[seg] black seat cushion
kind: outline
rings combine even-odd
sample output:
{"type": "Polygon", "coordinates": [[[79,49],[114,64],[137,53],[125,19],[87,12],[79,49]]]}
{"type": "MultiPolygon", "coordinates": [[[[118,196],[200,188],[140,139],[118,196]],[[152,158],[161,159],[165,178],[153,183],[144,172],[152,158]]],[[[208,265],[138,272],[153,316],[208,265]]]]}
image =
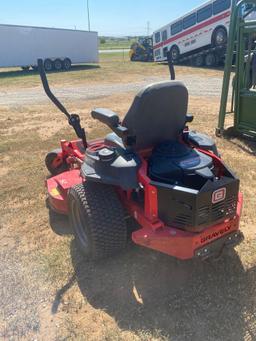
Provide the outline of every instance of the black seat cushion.
{"type": "Polygon", "coordinates": [[[135,137],[134,149],[139,150],[150,148],[155,146],[162,142],[170,140],[176,140],[183,129],[186,122],[186,118],[188,102],[188,92],[186,87],[181,82],[173,81],[165,81],[148,86],[139,92],[135,98],[131,107],[124,119],[122,125],[128,129],[129,135],[135,137]]]}

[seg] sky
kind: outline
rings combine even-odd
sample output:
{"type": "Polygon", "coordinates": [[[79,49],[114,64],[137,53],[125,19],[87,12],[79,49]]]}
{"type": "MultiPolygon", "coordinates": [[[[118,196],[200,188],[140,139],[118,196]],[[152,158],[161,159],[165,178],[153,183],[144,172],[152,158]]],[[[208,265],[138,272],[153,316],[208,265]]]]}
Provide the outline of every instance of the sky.
{"type": "MultiPolygon", "coordinates": [[[[115,36],[138,35],[147,35],[148,22],[150,27],[150,33],[197,6],[205,2],[205,0],[142,0],[128,0],[124,1],[112,0],[89,0],[91,24],[91,30],[98,31],[100,35],[115,36]]],[[[87,0],[0,0],[0,24],[10,24],[53,27],[84,29],[88,29],[87,10],[87,0]]]]}

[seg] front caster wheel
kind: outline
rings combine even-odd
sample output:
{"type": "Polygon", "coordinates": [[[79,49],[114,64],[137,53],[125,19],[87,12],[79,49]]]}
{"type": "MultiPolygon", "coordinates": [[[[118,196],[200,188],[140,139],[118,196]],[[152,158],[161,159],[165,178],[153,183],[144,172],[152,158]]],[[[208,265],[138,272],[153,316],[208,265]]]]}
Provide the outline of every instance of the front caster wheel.
{"type": "Polygon", "coordinates": [[[125,214],[123,208],[115,190],[112,186],[89,182],[75,186],[69,191],[68,198],[70,223],[74,233],[76,242],[82,253],[89,258],[94,259],[99,259],[111,256],[121,251],[126,247],[127,239],[127,228],[125,218],[125,214]]]}
{"type": "Polygon", "coordinates": [[[55,176],[64,172],[68,170],[68,166],[62,156],[62,150],[60,149],[55,149],[47,154],[45,160],[45,164],[47,168],[51,175],[55,176]]]}

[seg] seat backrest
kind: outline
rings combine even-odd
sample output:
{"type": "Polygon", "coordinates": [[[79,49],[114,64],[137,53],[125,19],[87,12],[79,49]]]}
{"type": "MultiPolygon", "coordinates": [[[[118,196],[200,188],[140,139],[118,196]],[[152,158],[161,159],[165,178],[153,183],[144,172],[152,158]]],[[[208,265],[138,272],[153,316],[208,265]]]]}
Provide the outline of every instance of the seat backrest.
{"type": "Polygon", "coordinates": [[[131,107],[123,120],[122,125],[128,129],[129,135],[135,137],[134,149],[139,150],[145,149],[153,147],[162,142],[172,140],[176,140],[183,129],[186,122],[186,118],[188,102],[188,92],[186,87],[181,82],[173,81],[165,81],[148,86],[140,91],[135,98],[131,107]]]}

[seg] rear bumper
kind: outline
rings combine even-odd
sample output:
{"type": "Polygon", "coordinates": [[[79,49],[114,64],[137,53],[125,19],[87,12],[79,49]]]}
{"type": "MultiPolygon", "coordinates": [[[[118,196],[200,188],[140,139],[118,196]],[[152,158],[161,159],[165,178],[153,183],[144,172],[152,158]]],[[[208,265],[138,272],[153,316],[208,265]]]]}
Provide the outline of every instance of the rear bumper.
{"type": "Polygon", "coordinates": [[[195,257],[200,257],[207,258],[202,256],[202,251],[207,250],[205,253],[207,257],[211,256],[212,254],[226,246],[233,247],[240,243],[243,239],[243,235],[239,230],[239,226],[243,202],[242,194],[239,194],[236,216],[233,218],[207,228],[203,231],[199,233],[194,233],[185,231],[170,227],[165,226],[158,229],[154,230],[145,224],[141,229],[133,233],[132,238],[136,244],[150,248],[183,260],[191,259],[195,257]]]}
{"type": "Polygon", "coordinates": [[[209,244],[202,248],[195,251],[195,257],[199,258],[203,260],[221,255],[222,252],[224,248],[233,248],[238,245],[244,240],[244,236],[242,232],[238,230],[238,231],[234,232],[223,237],[209,244]]]}

